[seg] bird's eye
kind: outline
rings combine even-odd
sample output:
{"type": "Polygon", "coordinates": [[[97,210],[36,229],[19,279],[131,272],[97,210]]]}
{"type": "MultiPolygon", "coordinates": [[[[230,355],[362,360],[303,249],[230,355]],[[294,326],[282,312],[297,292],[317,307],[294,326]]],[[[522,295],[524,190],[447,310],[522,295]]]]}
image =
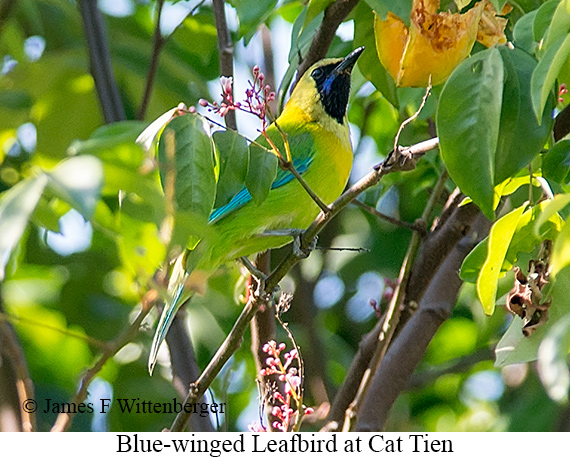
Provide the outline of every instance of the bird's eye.
{"type": "Polygon", "coordinates": [[[320,79],[324,74],[324,72],[322,68],[317,68],[312,72],[311,76],[316,80],[320,79]]]}

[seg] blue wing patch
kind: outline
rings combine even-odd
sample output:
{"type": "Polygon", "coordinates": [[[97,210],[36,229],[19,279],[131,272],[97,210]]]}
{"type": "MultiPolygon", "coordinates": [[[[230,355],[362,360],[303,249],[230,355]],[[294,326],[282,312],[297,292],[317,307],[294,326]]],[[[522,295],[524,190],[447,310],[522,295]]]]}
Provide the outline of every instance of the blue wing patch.
{"type": "MultiPolygon", "coordinates": [[[[215,223],[227,216],[236,210],[242,207],[252,200],[251,195],[245,186],[224,206],[214,209],[210,215],[209,219],[209,223],[215,223]]],[[[275,180],[272,184],[271,189],[274,189],[284,185],[295,179],[293,174],[289,172],[285,172],[280,170],[275,180]]],[[[295,167],[300,174],[306,172],[312,162],[312,157],[310,157],[297,161],[293,161],[295,167]]]]}

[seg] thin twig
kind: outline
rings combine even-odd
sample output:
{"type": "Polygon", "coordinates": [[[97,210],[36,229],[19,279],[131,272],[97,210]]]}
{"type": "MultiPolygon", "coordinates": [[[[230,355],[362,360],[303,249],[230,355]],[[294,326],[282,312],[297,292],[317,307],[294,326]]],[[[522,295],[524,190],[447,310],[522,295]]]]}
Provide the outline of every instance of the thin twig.
{"type": "Polygon", "coordinates": [[[406,125],[407,125],[416,119],[419,115],[423,109],[428,98],[432,87],[431,82],[431,76],[430,74],[428,85],[419,107],[417,111],[411,116],[402,122],[395,137],[394,142],[394,150],[397,150],[399,147],[399,142],[400,136],[402,132],[406,125]]]}
{"type": "MultiPolygon", "coordinates": [[[[8,369],[12,368],[14,376],[15,389],[18,398],[13,403],[14,411],[20,410],[21,430],[26,432],[30,432],[37,429],[35,410],[26,407],[28,400],[34,400],[34,387],[33,382],[30,376],[24,352],[19,342],[13,327],[7,320],[0,321],[0,356],[6,358],[4,365],[4,369],[8,369]]],[[[2,296],[0,290],[0,312],[3,312],[2,296]]]]}
{"type": "MultiPolygon", "coordinates": [[[[138,334],[142,322],[160,297],[156,290],[150,290],[145,296],[142,301],[142,309],[129,327],[113,341],[109,343],[108,347],[100,356],[96,363],[88,370],[84,374],[81,379],[78,391],[70,402],[72,404],[78,404],[82,402],[87,398],[89,385],[101,370],[107,361],[115,355],[129,342],[138,334]]],[[[70,412],[61,412],[58,416],[51,430],[53,432],[60,432],[68,430],[73,420],[75,414],[70,412]]]]}
{"type": "MultiPolygon", "coordinates": [[[[381,331],[378,340],[378,344],[368,367],[364,374],[354,400],[346,411],[343,431],[349,431],[353,430],[356,424],[356,419],[364,401],[374,375],[383,359],[396,329],[405,295],[405,291],[409,280],[413,265],[421,243],[421,237],[418,232],[414,232],[410,241],[407,253],[402,264],[396,288],[393,295],[385,315],[381,331]]],[[[423,211],[421,219],[425,225],[440,195],[444,188],[448,176],[445,171],[440,177],[423,211]]]]}
{"type": "Polygon", "coordinates": [[[427,235],[427,231],[426,227],[418,223],[411,223],[394,218],[383,213],[368,205],[357,199],[354,199],[352,203],[370,214],[391,223],[400,227],[419,232],[423,236],[427,235]]]}
{"type": "Polygon", "coordinates": [[[153,86],[158,66],[159,59],[162,48],[166,42],[161,33],[160,26],[164,0],[157,0],[156,7],[156,21],[153,36],[153,47],[146,80],[145,87],[142,100],[141,105],[137,114],[137,119],[141,120],[144,119],[150,100],[153,86]]]}

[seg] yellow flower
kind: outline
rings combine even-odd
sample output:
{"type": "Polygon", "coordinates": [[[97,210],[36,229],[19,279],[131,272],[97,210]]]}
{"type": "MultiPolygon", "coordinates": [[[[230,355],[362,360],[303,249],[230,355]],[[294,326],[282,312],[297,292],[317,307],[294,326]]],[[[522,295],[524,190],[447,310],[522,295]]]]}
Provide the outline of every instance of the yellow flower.
{"type": "Polygon", "coordinates": [[[477,38],[486,46],[491,46],[499,42],[505,42],[503,31],[507,19],[497,18],[492,5],[486,0],[479,2],[464,14],[437,11],[439,7],[439,0],[414,0],[411,15],[411,25],[409,30],[400,18],[390,12],[385,20],[381,20],[376,14],[374,25],[378,56],[382,64],[400,87],[418,87],[427,86],[430,76],[433,86],[444,82],[456,66],[468,56],[477,38]]]}

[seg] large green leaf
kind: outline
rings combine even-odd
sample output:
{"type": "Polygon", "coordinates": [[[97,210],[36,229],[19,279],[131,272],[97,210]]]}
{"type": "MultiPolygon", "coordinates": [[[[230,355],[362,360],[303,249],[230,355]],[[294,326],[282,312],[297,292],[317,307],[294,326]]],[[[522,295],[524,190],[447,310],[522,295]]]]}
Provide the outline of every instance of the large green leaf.
{"type": "Polygon", "coordinates": [[[91,219],[103,188],[104,176],[102,163],[98,158],[88,155],[70,158],[64,161],[52,170],[48,175],[49,179],[48,186],[57,196],[68,203],[80,212],[87,219],[91,219]]]}
{"type": "Polygon", "coordinates": [[[504,88],[498,146],[495,158],[495,185],[512,176],[529,163],[542,150],[547,139],[551,132],[553,121],[551,114],[553,107],[553,98],[546,109],[539,124],[534,116],[529,115],[532,111],[532,103],[530,95],[531,78],[537,62],[523,51],[501,47],[500,49],[505,71],[504,88]]]}
{"type": "Polygon", "coordinates": [[[495,162],[495,153],[498,141],[503,89],[503,62],[500,54],[496,47],[476,54],[457,67],[445,84],[440,99],[436,120],[442,157],[451,177],[461,190],[475,202],[488,217],[493,218],[495,162]]]}
{"type": "Polygon", "coordinates": [[[216,178],[214,164],[214,151],[213,142],[206,131],[206,126],[202,117],[194,114],[189,114],[175,118],[165,127],[159,141],[158,154],[160,175],[163,188],[167,194],[166,188],[174,181],[174,199],[178,210],[188,210],[204,218],[208,217],[214,205],[216,188],[216,178]]]}
{"type": "Polygon", "coordinates": [[[554,12],[543,43],[543,48],[548,49],[551,45],[567,35],[570,28],[570,0],[561,0],[558,4],[554,12]]]}
{"type": "MultiPolygon", "coordinates": [[[[510,242],[499,272],[499,278],[503,277],[507,271],[511,270],[513,266],[522,252],[532,252],[544,239],[554,239],[561,227],[562,219],[555,211],[551,211],[551,202],[545,201],[539,205],[526,211],[519,219],[510,242]]],[[[463,281],[476,283],[483,265],[487,258],[488,253],[489,237],[485,237],[469,254],[465,259],[461,267],[460,276],[463,281]]]]}
{"type": "Polygon", "coordinates": [[[570,34],[565,37],[563,37],[549,47],[534,70],[531,81],[531,93],[533,106],[536,117],[539,121],[543,118],[543,113],[549,97],[551,97],[556,79],[559,75],[562,68],[570,56],[570,34]]]}
{"type": "Polygon", "coordinates": [[[216,148],[219,165],[219,175],[217,185],[215,207],[219,207],[228,203],[234,195],[243,188],[247,174],[248,164],[248,146],[244,137],[236,132],[231,130],[226,130],[213,133],[213,140],[216,148]]]}
{"type": "Polygon", "coordinates": [[[537,42],[541,41],[545,34],[550,24],[555,11],[558,5],[559,0],[549,0],[542,5],[537,11],[533,24],[533,30],[534,40],[537,42]]]}
{"type": "Polygon", "coordinates": [[[245,183],[247,188],[251,194],[254,201],[259,204],[267,198],[273,182],[277,174],[278,164],[277,157],[269,151],[254,144],[250,144],[249,149],[249,159],[247,176],[245,183]]]}
{"type": "Polygon", "coordinates": [[[487,255],[486,259],[480,271],[477,283],[477,292],[484,311],[487,315],[491,315],[494,311],[496,298],[497,284],[506,254],[519,221],[527,205],[528,204],[524,204],[504,216],[496,222],[491,229],[489,236],[487,255]]]}
{"type": "Polygon", "coordinates": [[[35,209],[47,183],[47,177],[44,173],[37,176],[24,180],[12,188],[0,195],[0,282],[4,279],[6,266],[14,249],[22,236],[30,218],[35,209]]]}
{"type": "Polygon", "coordinates": [[[532,54],[536,46],[534,39],[533,29],[533,25],[537,11],[536,9],[520,18],[516,23],[513,30],[513,35],[516,48],[522,49],[532,54]]]}

